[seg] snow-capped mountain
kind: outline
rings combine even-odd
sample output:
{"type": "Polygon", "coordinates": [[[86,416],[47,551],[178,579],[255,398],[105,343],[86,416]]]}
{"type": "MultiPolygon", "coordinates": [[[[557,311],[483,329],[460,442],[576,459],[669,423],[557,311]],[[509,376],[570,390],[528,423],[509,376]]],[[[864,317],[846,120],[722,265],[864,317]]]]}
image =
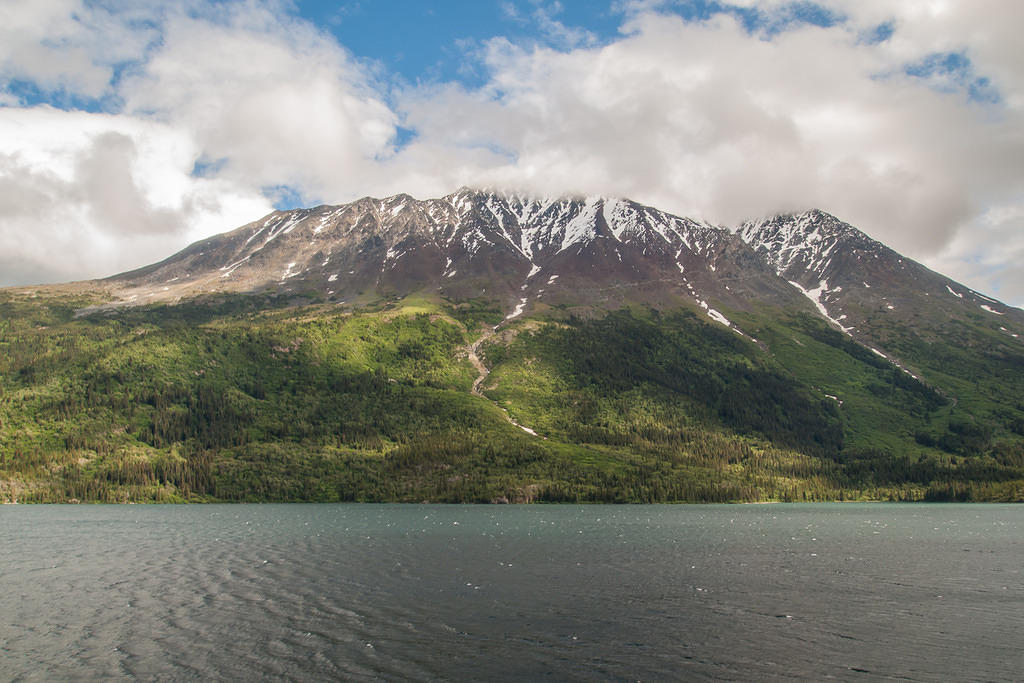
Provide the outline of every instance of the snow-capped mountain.
{"type": "Polygon", "coordinates": [[[365,198],[345,205],[276,212],[232,232],[199,242],[161,263],[109,279],[122,301],[133,303],[167,300],[213,292],[315,291],[334,300],[431,289],[453,298],[484,296],[501,301],[511,318],[535,306],[595,304],[614,306],[629,301],[663,304],[680,300],[692,301],[718,322],[730,324],[716,306],[742,310],[768,302],[786,306],[802,299],[740,239],[728,230],[621,199],[590,197],[534,198],[517,194],[465,189],[439,199],[417,200],[405,194],[382,199],[365,198]]]}
{"type": "Polygon", "coordinates": [[[831,215],[817,210],[747,222],[735,232],[626,200],[597,197],[533,197],[507,192],[464,188],[443,198],[419,200],[403,194],[383,199],[365,198],[348,204],[276,212],[236,230],[201,241],[162,262],[105,281],[119,305],[175,300],[219,292],[313,295],[327,301],[356,303],[417,292],[432,292],[455,301],[481,297],[500,303],[509,319],[553,308],[568,310],[610,309],[631,303],[659,307],[690,306],[712,320],[754,338],[756,334],[733,321],[747,314],[817,313],[878,353],[897,360],[909,334],[927,342],[946,338],[961,326],[978,324],[1010,343],[1024,343],[1024,313],[954,282],[901,255],[831,215]]]}
{"type": "Polygon", "coordinates": [[[0,388],[21,399],[0,404],[6,451],[54,465],[26,469],[53,478],[57,501],[80,490],[126,481],[141,491],[194,490],[204,498],[315,490],[331,500],[441,500],[535,499],[538,487],[553,482],[549,500],[681,500],[861,498],[1024,500],[1024,314],[929,270],[828,214],[812,211],[749,222],[733,231],[622,199],[595,197],[530,197],[507,192],[463,189],[443,198],[418,200],[406,195],[275,213],[228,233],[204,240],[157,264],[100,281],[0,292],[4,312],[0,388]]]}
{"type": "MultiPolygon", "coordinates": [[[[927,336],[937,328],[949,325],[950,321],[963,316],[1024,324],[1024,312],[968,288],[898,253],[848,224],[822,211],[812,211],[747,222],[740,226],[738,234],[787,281],[809,298],[822,314],[854,337],[883,344],[887,341],[884,331],[892,323],[913,326],[919,335],[927,336]]],[[[1001,328],[1011,337],[1018,333],[1008,328],[1001,328]]]]}

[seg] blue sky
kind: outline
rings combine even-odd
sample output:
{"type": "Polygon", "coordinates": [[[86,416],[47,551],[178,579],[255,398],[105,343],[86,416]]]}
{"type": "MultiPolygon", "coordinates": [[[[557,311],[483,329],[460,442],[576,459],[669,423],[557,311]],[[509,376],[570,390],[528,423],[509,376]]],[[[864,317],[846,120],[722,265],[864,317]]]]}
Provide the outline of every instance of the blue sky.
{"type": "MultiPolygon", "coordinates": [[[[587,45],[606,43],[618,37],[625,12],[599,0],[582,0],[567,4],[509,0],[503,1],[424,3],[413,0],[364,0],[360,2],[325,2],[318,0],[301,0],[292,4],[295,13],[333,35],[337,41],[358,58],[366,60],[381,80],[394,87],[442,83],[458,83],[471,89],[486,86],[488,75],[486,68],[471,56],[497,35],[518,43],[551,45],[553,39],[543,28],[539,17],[544,16],[582,33],[587,45]]],[[[415,132],[399,127],[396,142],[404,145],[415,132]]],[[[567,47],[564,42],[556,40],[557,47],[567,47]]],[[[290,199],[299,200],[299,195],[292,193],[290,199]]],[[[277,203],[282,209],[287,201],[277,203]]]]}
{"type": "MultiPolygon", "coordinates": [[[[380,64],[382,77],[412,83],[457,81],[471,87],[484,86],[488,75],[466,55],[498,35],[517,43],[550,45],[563,49],[579,46],[554,38],[544,26],[544,18],[584,35],[578,43],[585,46],[604,45],[619,39],[624,21],[633,11],[628,3],[599,0],[575,0],[571,2],[545,2],[537,0],[503,0],[431,3],[413,0],[365,0],[353,2],[325,2],[321,0],[296,0],[291,6],[294,13],[331,33],[339,42],[357,56],[380,64]]],[[[771,12],[754,7],[704,0],[656,3],[659,12],[676,15],[690,21],[706,21],[720,14],[736,17],[748,32],[772,35],[802,25],[829,27],[843,22],[843,14],[813,2],[790,2],[782,12],[771,12]]],[[[884,23],[873,30],[874,35],[883,36],[892,29],[884,23]]]]}
{"type": "Polygon", "coordinates": [[[547,12],[553,20],[588,32],[601,42],[617,37],[623,13],[612,8],[607,1],[583,0],[553,7],[525,1],[424,3],[413,0],[364,0],[360,2],[325,2],[304,0],[295,4],[298,13],[333,34],[339,42],[358,56],[379,62],[387,76],[411,82],[436,81],[458,81],[473,86],[484,85],[487,76],[464,55],[498,34],[516,41],[544,41],[545,37],[534,15],[539,11],[547,12]]]}
{"type": "Polygon", "coordinates": [[[1017,33],[1024,20],[1024,4],[1013,0],[895,3],[888,0],[582,0],[506,0],[470,2],[259,0],[36,0],[8,6],[0,35],[0,286],[97,277],[155,261],[199,238],[249,222],[273,209],[405,192],[422,197],[444,195],[462,185],[498,185],[541,194],[575,193],[625,196],[726,226],[776,212],[821,207],[941,272],[1013,303],[1024,304],[1024,100],[1024,54],[1017,33]]]}

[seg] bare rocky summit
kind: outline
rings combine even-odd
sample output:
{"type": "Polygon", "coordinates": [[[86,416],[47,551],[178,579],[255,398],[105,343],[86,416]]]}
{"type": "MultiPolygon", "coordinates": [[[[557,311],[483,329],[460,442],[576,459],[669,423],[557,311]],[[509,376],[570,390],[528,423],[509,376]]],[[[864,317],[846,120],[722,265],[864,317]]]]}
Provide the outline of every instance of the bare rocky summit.
{"type": "Polygon", "coordinates": [[[160,263],[107,279],[120,302],[136,304],[174,300],[216,292],[316,292],[338,302],[430,289],[450,298],[486,297],[499,300],[512,316],[538,305],[598,304],[612,307],[629,302],[665,304],[682,300],[694,301],[715,318],[715,305],[743,309],[763,303],[792,304],[801,297],[738,237],[726,229],[661,211],[626,200],[596,197],[540,198],[465,188],[440,199],[417,200],[405,194],[382,199],[365,198],[345,205],[276,212],[231,232],[201,241],[160,263]]]}
{"type": "Polygon", "coordinates": [[[948,338],[962,324],[980,324],[999,333],[1006,342],[1022,341],[1024,313],[951,280],[898,253],[834,216],[815,210],[745,222],[736,231],[668,213],[624,199],[597,197],[536,197],[501,191],[463,188],[449,196],[421,201],[403,193],[383,199],[365,198],[346,204],[276,212],[235,230],[198,242],[165,261],[104,280],[115,306],[179,301],[216,293],[266,293],[356,304],[419,292],[433,293],[454,301],[481,298],[498,302],[509,320],[555,307],[571,310],[612,309],[633,303],[661,308],[692,306],[714,321],[753,337],[728,316],[745,312],[799,311],[824,317],[842,331],[888,358],[896,358],[908,335],[927,342],[948,338]]]}

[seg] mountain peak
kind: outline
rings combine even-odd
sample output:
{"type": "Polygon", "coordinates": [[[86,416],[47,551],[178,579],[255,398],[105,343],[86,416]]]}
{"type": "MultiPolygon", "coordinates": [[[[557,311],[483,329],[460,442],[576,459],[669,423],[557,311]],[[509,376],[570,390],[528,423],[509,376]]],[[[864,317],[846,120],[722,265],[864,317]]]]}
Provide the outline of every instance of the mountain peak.
{"type": "Polygon", "coordinates": [[[739,311],[801,303],[805,295],[823,315],[853,335],[876,310],[910,309],[909,291],[925,288],[923,294],[962,298],[987,315],[1005,315],[1006,308],[922,267],[819,208],[744,223],[735,234],[702,221],[673,215],[628,199],[593,196],[533,196],[524,192],[466,186],[441,198],[420,200],[403,193],[380,199],[367,197],[348,204],[275,212],[239,229],[197,243],[163,262],[108,279],[123,305],[173,300],[216,292],[268,292],[316,295],[331,301],[365,300],[431,290],[451,299],[487,298],[518,315],[537,306],[592,305],[612,308],[623,304],[672,305],[688,300],[715,321],[734,327],[715,307],[739,311]]]}
{"type": "Polygon", "coordinates": [[[813,209],[800,213],[783,215],[747,222],[740,226],[738,233],[777,273],[811,300],[821,314],[849,334],[883,347],[890,342],[877,334],[879,320],[911,322],[925,309],[942,318],[969,315],[1021,317],[1020,312],[971,290],[898,253],[852,226],[821,210],[813,209]]]}
{"type": "Polygon", "coordinates": [[[812,273],[814,277],[825,277],[834,257],[841,252],[875,252],[892,251],[854,227],[819,209],[811,209],[799,213],[785,214],[743,223],[738,230],[738,234],[776,268],[780,275],[792,280],[796,273],[812,273]]]}
{"type": "Polygon", "coordinates": [[[511,311],[523,311],[540,304],[555,305],[583,299],[614,307],[628,301],[690,300],[721,323],[710,301],[727,302],[740,309],[751,305],[742,296],[759,291],[787,299],[786,287],[765,280],[771,271],[755,263],[749,248],[727,230],[624,199],[596,196],[536,196],[525,192],[465,186],[441,198],[420,200],[403,193],[380,199],[367,197],[348,204],[274,213],[232,232],[199,242],[161,263],[110,279],[124,303],[144,303],[224,291],[316,292],[332,301],[429,289],[455,299],[482,296],[499,301],[511,311]]]}

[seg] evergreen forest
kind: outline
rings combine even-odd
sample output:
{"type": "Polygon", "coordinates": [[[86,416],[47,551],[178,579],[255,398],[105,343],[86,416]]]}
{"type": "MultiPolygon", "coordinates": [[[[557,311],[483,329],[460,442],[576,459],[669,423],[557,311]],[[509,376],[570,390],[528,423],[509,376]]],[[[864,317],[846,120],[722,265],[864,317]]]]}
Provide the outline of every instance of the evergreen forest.
{"type": "Polygon", "coordinates": [[[358,306],[258,295],[225,295],[167,305],[85,310],[96,299],[89,291],[53,288],[42,290],[0,290],[0,500],[7,502],[189,502],[240,501],[520,503],[525,502],[645,503],[868,500],[1024,501],[1024,355],[963,344],[924,343],[907,330],[891,329],[892,346],[914,370],[898,367],[808,313],[726,311],[750,336],[716,323],[694,307],[659,310],[638,306],[609,311],[550,308],[507,322],[496,303],[483,299],[453,301],[425,295],[386,299],[358,306]]]}

